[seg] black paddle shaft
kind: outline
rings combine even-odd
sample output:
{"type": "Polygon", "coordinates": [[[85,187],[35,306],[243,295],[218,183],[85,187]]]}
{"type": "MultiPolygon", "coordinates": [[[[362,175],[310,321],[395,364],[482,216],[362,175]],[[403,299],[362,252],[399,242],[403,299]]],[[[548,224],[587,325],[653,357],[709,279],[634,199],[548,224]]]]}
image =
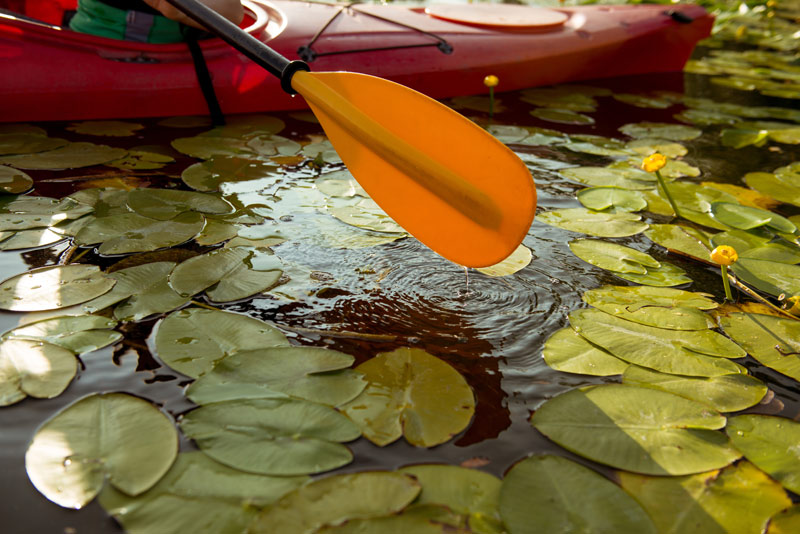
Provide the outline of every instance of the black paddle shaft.
{"type": "Polygon", "coordinates": [[[281,80],[281,86],[288,94],[296,94],[291,85],[291,77],[299,70],[310,71],[309,66],[305,62],[297,60],[291,61],[284,57],[213,10],[196,0],[166,0],[171,4],[212,33],[220,38],[262,67],[281,80]]]}

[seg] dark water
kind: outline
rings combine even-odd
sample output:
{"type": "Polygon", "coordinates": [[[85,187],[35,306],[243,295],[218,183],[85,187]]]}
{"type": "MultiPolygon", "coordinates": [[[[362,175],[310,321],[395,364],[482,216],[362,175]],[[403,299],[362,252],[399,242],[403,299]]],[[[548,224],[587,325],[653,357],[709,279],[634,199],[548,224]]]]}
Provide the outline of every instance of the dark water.
{"type": "MultiPolygon", "coordinates": [[[[410,463],[433,462],[461,463],[479,457],[486,464],[481,468],[500,476],[515,462],[533,453],[550,452],[570,456],[538,433],[527,423],[531,412],[545,400],[569,388],[605,380],[554,372],[541,359],[542,344],[553,332],[567,324],[567,313],[582,306],[581,294],[588,289],[625,282],[574,257],[565,244],[578,235],[535,221],[523,243],[533,251],[534,262],[513,276],[494,279],[450,263],[410,238],[371,248],[350,250],[321,247],[311,242],[292,240],[275,249],[284,261],[295,261],[318,273],[323,282],[308,299],[292,302],[262,297],[225,307],[271,322],[283,330],[293,343],[326,346],[354,355],[358,362],[401,346],[419,347],[449,362],[468,379],[478,398],[476,415],[470,427],[451,442],[428,450],[411,447],[403,439],[381,449],[362,439],[350,444],[357,460],[342,470],[390,469],[410,463]]],[[[11,534],[76,533],[85,534],[121,532],[95,502],[80,511],[65,510],[46,500],[30,484],[24,470],[24,451],[37,426],[64,406],[85,395],[101,391],[125,391],[150,399],[175,416],[192,407],[183,397],[184,379],[160,364],[149,351],[151,329],[157,321],[153,320],[123,327],[126,337],[123,344],[91,353],[81,358],[84,367],[64,394],[51,400],[29,399],[0,411],[0,464],[3,474],[0,489],[0,532],[11,534]]],[[[792,160],[797,154],[772,152],[751,147],[737,151],[719,146],[718,136],[708,134],[689,143],[685,160],[704,171],[700,179],[738,183],[743,173],[760,170],[769,171],[792,160]]],[[[528,112],[531,108],[512,93],[500,95],[509,110],[496,118],[497,123],[539,126],[577,133],[624,137],[615,130],[622,124],[642,121],[677,122],[671,117],[683,108],[679,104],[667,110],[641,109],[602,97],[594,126],[565,126],[534,119],[528,112]]],[[[516,150],[529,166],[537,183],[540,211],[579,206],[573,195],[581,187],[564,181],[556,172],[564,166],[608,164],[608,159],[557,148],[515,146],[516,150]]],[[[590,82],[625,93],[661,89],[758,105],[787,105],[781,101],[709,86],[702,77],[672,74],[590,82]]],[[[752,410],[797,418],[800,396],[797,384],[748,359],[747,367],[775,391],[773,402],[752,410]]],[[[0,253],[0,274],[4,278],[32,267],[57,263],[66,245],[22,253],[0,253]]],[[[154,121],[141,121],[149,126],[147,139],[100,140],[64,132],[62,124],[44,124],[51,135],[123,146],[157,144],[201,131],[154,130],[154,121]]],[[[713,292],[719,301],[723,296],[717,272],[672,255],[668,260],[689,272],[695,282],[689,289],[713,292]]],[[[75,182],[48,181],[59,176],[84,174],[74,171],[67,173],[30,173],[37,181],[37,194],[61,196],[72,191],[75,182]]],[[[174,176],[189,162],[185,157],[174,166],[141,178],[141,184],[162,187],[178,184],[174,176]]],[[[666,260],[667,253],[641,235],[619,240],[666,260]]],[[[313,127],[277,113],[288,124],[287,131],[303,132],[313,127]]],[[[17,324],[18,314],[0,314],[0,326],[4,332],[17,324]]],[[[109,168],[85,170],[86,175],[108,172],[109,168]]],[[[90,261],[106,266],[110,260],[90,257],[90,261]]],[[[193,446],[184,441],[184,451],[193,446]]]]}

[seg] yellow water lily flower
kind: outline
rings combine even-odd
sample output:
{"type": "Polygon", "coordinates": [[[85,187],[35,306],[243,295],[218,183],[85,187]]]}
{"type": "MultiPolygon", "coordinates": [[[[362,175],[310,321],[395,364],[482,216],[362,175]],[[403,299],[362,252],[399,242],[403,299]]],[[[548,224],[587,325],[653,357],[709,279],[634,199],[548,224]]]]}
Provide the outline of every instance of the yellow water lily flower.
{"type": "Polygon", "coordinates": [[[719,265],[728,266],[734,263],[738,260],[738,255],[736,251],[732,246],[722,245],[715,248],[711,253],[710,257],[713,262],[719,265]]]}
{"type": "Polygon", "coordinates": [[[499,84],[499,80],[497,76],[493,75],[488,75],[484,78],[483,82],[486,87],[492,88],[498,85],[499,84]]]}
{"type": "Polygon", "coordinates": [[[643,159],[641,167],[647,172],[657,172],[666,165],[667,161],[666,157],[659,153],[655,153],[643,159]]]}

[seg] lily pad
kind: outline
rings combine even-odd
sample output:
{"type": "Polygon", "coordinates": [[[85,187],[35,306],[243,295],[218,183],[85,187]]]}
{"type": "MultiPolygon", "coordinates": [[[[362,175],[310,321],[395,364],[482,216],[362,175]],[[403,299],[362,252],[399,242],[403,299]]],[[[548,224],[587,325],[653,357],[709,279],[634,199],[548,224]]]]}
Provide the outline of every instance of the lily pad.
{"type": "Polygon", "coordinates": [[[61,394],[71,382],[77,371],[77,360],[71,351],[50,343],[24,339],[6,339],[0,342],[0,406],[6,406],[20,401],[29,396],[40,398],[52,398],[61,394]]]}
{"type": "Polygon", "coordinates": [[[208,159],[221,156],[238,156],[251,158],[256,157],[256,152],[246,145],[246,140],[233,137],[201,136],[179,138],[172,141],[171,146],[177,151],[186,155],[200,159],[208,159]]]}
{"type": "Polygon", "coordinates": [[[383,446],[393,442],[403,435],[414,446],[431,447],[445,442],[468,426],[474,413],[475,403],[473,392],[463,377],[447,363],[420,349],[400,348],[392,352],[381,353],[358,366],[356,370],[364,374],[369,385],[361,395],[341,408],[361,428],[365,437],[377,445],[383,446]]]}
{"type": "Polygon", "coordinates": [[[595,123],[595,119],[589,116],[568,109],[546,108],[537,108],[530,112],[531,115],[542,120],[563,124],[580,125],[590,125],[595,123]]]}
{"type": "Polygon", "coordinates": [[[605,385],[572,390],[551,399],[541,406],[531,418],[532,425],[549,438],[570,451],[603,464],[639,473],[659,475],[680,475],[700,472],[725,466],[740,457],[725,435],[715,430],[725,426],[725,417],[706,406],[673,394],[652,389],[623,385],[605,385]]]}
{"type": "Polygon", "coordinates": [[[623,93],[617,93],[613,95],[614,99],[639,108],[664,109],[671,107],[675,103],[670,100],[661,98],[645,96],[646,95],[623,93]]]}
{"type": "Polygon", "coordinates": [[[27,229],[48,227],[65,221],[77,219],[92,212],[93,208],[80,203],[70,198],[59,200],[46,197],[20,196],[0,207],[0,231],[11,230],[17,231],[27,229]]]}
{"type": "Polygon", "coordinates": [[[708,405],[721,412],[731,412],[743,410],[758,404],[766,394],[768,390],[766,385],[754,377],[743,374],[735,374],[710,377],[690,377],[662,373],[641,367],[633,365],[627,368],[623,374],[623,383],[645,387],[651,387],[673,393],[708,405]]]}
{"type": "Polygon", "coordinates": [[[36,133],[21,133],[0,133],[0,156],[7,156],[32,154],[49,151],[65,146],[69,143],[66,139],[52,138],[36,133]]]}
{"type": "Polygon", "coordinates": [[[619,375],[629,366],[627,362],[592,344],[571,328],[564,328],[557,331],[547,339],[542,354],[545,361],[550,367],[558,371],[596,376],[604,376],[619,375]]]}
{"type": "Polygon", "coordinates": [[[584,208],[569,208],[565,209],[546,212],[538,215],[538,220],[547,224],[572,231],[600,237],[621,237],[633,235],[640,233],[648,228],[647,223],[641,222],[641,216],[628,213],[620,213],[598,212],[584,208]]]}
{"type": "Polygon", "coordinates": [[[711,330],[687,331],[663,329],[639,324],[593,309],[584,309],[571,312],[569,316],[571,325],[576,331],[590,342],[603,348],[615,356],[628,362],[659,371],[672,374],[707,377],[741,373],[746,374],[746,370],[741,366],[729,360],[729,358],[743,358],[746,354],[743,349],[724,336],[711,330]]]}
{"type": "Polygon", "coordinates": [[[642,138],[640,139],[635,139],[626,144],[626,148],[635,153],[646,156],[659,153],[669,158],[677,158],[685,155],[689,152],[684,145],[676,142],[663,139],[653,138],[642,138]]]}
{"type": "Polygon", "coordinates": [[[134,134],[145,127],[141,124],[122,121],[108,120],[102,121],[85,121],[70,124],[66,129],[80,134],[98,136],[124,137],[136,135],[134,134]]]}
{"type": "Polygon", "coordinates": [[[716,308],[718,304],[708,298],[709,295],[668,288],[658,288],[643,286],[604,286],[603,288],[585,291],[582,298],[589,305],[615,316],[641,324],[675,330],[702,330],[716,327],[712,319],[702,311],[716,308]]]}
{"type": "Polygon", "coordinates": [[[270,504],[308,481],[308,477],[277,477],[248,473],[233,469],[212,460],[200,452],[187,452],[179,454],[171,469],[154,487],[137,497],[131,497],[107,485],[98,497],[99,504],[130,534],[183,534],[187,532],[212,532],[216,534],[242,534],[258,512],[258,507],[270,504]]]}
{"type": "Polygon", "coordinates": [[[800,206],[800,179],[798,179],[796,174],[782,173],[751,172],[745,175],[743,179],[748,186],[777,200],[797,206],[800,206]]]}
{"type": "Polygon", "coordinates": [[[322,164],[333,164],[342,163],[342,161],[332,144],[327,139],[323,141],[311,143],[302,148],[302,154],[322,164]]]}
{"type": "Polygon", "coordinates": [[[530,457],[514,465],[505,477],[500,494],[500,510],[505,524],[513,534],[532,534],[544,532],[626,532],[644,534],[655,534],[656,530],[651,520],[638,503],[615,484],[596,472],[568,459],[550,455],[530,457]]]}
{"type": "Polygon", "coordinates": [[[123,157],[127,151],[123,149],[83,142],[71,143],[56,149],[34,154],[7,156],[0,158],[0,163],[23,169],[40,170],[49,170],[68,169],[86,167],[103,164],[123,157]]]}
{"type": "Polygon", "coordinates": [[[149,293],[153,287],[166,281],[166,277],[176,264],[172,262],[153,262],[119,270],[105,275],[116,282],[115,286],[108,292],[83,304],[82,309],[88,313],[93,313],[102,310],[134,295],[140,296],[149,293]]]}
{"type": "Polygon", "coordinates": [[[134,189],[128,193],[127,204],[130,209],[142,216],[164,221],[172,219],[185,212],[197,212],[205,214],[225,214],[234,212],[232,205],[215,195],[198,192],[163,189],[134,189]]]}
{"type": "Polygon", "coordinates": [[[64,308],[93,299],[109,291],[116,283],[93,265],[73,264],[43,267],[26,272],[7,279],[0,284],[0,309],[15,311],[38,311],[64,308]]]}
{"type": "Polygon", "coordinates": [[[614,272],[613,274],[625,280],[640,284],[657,287],[671,287],[691,283],[694,281],[688,276],[684,270],[668,262],[661,262],[658,268],[648,267],[645,274],[614,272]]]}
{"type": "Polygon", "coordinates": [[[355,359],[351,356],[337,351],[319,347],[276,347],[263,349],[237,352],[221,359],[212,369],[189,386],[185,395],[198,405],[237,399],[260,398],[279,398],[294,397],[331,406],[341,405],[357,397],[367,385],[361,374],[349,369],[355,359]]]}
{"type": "Polygon", "coordinates": [[[791,502],[780,486],[748,462],[741,462],[723,469],[682,477],[651,477],[622,472],[618,474],[622,487],[642,505],[654,522],[659,532],[690,534],[748,534],[763,531],[770,516],[787,507],[791,502]]]}
{"type": "Polygon", "coordinates": [[[29,175],[22,171],[6,166],[0,165],[0,192],[3,192],[11,194],[19,194],[24,193],[33,187],[33,180],[29,175]]]}
{"type": "Polygon", "coordinates": [[[190,240],[202,230],[205,223],[204,215],[194,212],[181,213],[171,220],[159,220],[132,213],[96,218],[81,229],[74,238],[77,245],[88,245],[100,243],[97,251],[103,255],[127,254],[137,252],[146,252],[178,245],[190,240]]]}
{"type": "Polygon", "coordinates": [[[369,197],[366,192],[349,172],[345,170],[341,170],[323,174],[316,180],[315,185],[318,190],[327,196],[341,198],[351,198],[355,196],[369,197]]]}
{"type": "Polygon", "coordinates": [[[538,106],[581,112],[592,112],[597,110],[597,101],[590,95],[577,92],[573,92],[566,88],[562,87],[553,87],[551,88],[536,88],[526,89],[522,91],[522,95],[520,99],[525,102],[538,106]]]}
{"type": "Polygon", "coordinates": [[[778,232],[793,233],[797,230],[796,226],[787,219],[772,212],[738,204],[725,202],[715,202],[711,204],[711,212],[714,217],[721,222],[731,227],[743,230],[748,230],[764,226],[778,232]]]}
{"type": "Polygon", "coordinates": [[[732,267],[733,273],[744,283],[777,297],[784,294],[793,295],[800,293],[800,265],[796,265],[780,262],[742,257],[732,267]]]}
{"type": "Polygon", "coordinates": [[[702,130],[684,125],[667,123],[645,122],[639,123],[631,123],[620,126],[619,131],[631,137],[638,138],[659,138],[674,141],[688,141],[697,138],[702,134],[702,130]]]}
{"type": "Polygon", "coordinates": [[[159,153],[142,150],[130,150],[124,157],[107,163],[106,165],[125,170],[150,170],[159,169],[170,163],[175,161],[173,157],[159,153]]]}
{"type": "Polygon", "coordinates": [[[639,192],[619,187],[611,186],[606,186],[602,187],[592,187],[581,190],[577,193],[577,197],[583,206],[589,209],[599,211],[609,209],[626,212],[639,211],[647,207],[647,202],[639,192]]]}
{"type": "Polygon", "coordinates": [[[787,489],[800,494],[800,455],[797,450],[800,443],[800,423],[787,418],[750,414],[731,417],[726,428],[726,432],[736,448],[740,450],[747,459],[780,483],[787,489]]]}
{"type": "Polygon", "coordinates": [[[419,482],[410,476],[395,472],[374,471],[332,476],[317,480],[290,493],[262,511],[250,527],[249,534],[312,534],[325,525],[338,525],[352,519],[387,516],[403,509],[417,497],[421,490],[419,482]]]}
{"type": "Polygon", "coordinates": [[[171,314],[160,323],[155,340],[156,351],[160,359],[170,367],[188,376],[196,378],[212,369],[216,361],[235,352],[273,347],[288,346],[289,342],[279,330],[262,321],[234,313],[196,308],[189,308],[171,314]]]}
{"type": "Polygon", "coordinates": [[[178,435],[173,423],[151,403],[137,397],[122,393],[106,393],[87,396],[70,405],[45,422],[36,432],[27,450],[25,459],[28,476],[35,487],[51,501],[68,508],[82,508],[98,494],[107,479],[113,486],[129,495],[135,496],[151,488],[169,469],[176,457],[178,448],[178,435]]]}
{"type": "Polygon", "coordinates": [[[563,169],[559,171],[561,175],[568,179],[591,186],[614,186],[632,190],[641,190],[652,189],[656,187],[656,177],[650,173],[647,173],[641,170],[630,168],[621,169],[609,167],[578,167],[563,169]]]}
{"type": "Polygon", "coordinates": [[[648,230],[644,232],[646,236],[658,244],[672,251],[710,263],[710,253],[713,248],[710,243],[709,234],[687,226],[667,224],[651,224],[648,230]]]}
{"type": "Polygon", "coordinates": [[[796,380],[800,381],[800,321],[759,314],[734,313],[720,318],[721,326],[727,334],[757,360],[764,365],[796,380]]]}
{"type": "Polygon", "coordinates": [[[195,441],[202,451],[218,462],[246,472],[274,475],[298,475],[324,472],[351,463],[353,455],[341,442],[352,441],[360,436],[360,430],[349,419],[332,408],[321,404],[300,400],[280,399],[246,399],[209,404],[190,411],[181,418],[180,425],[184,434],[195,441]]]}
{"type": "Polygon", "coordinates": [[[581,259],[597,267],[616,272],[642,274],[646,274],[649,268],[658,268],[661,264],[646,253],[618,244],[600,240],[576,239],[568,243],[570,250],[581,259]]]}
{"type": "Polygon", "coordinates": [[[334,207],[328,207],[328,212],[337,219],[347,224],[360,228],[377,232],[394,233],[404,233],[405,230],[386,214],[379,205],[370,198],[363,198],[353,205],[334,207]]]}
{"type": "Polygon", "coordinates": [[[792,534],[800,530],[800,504],[796,504],[773,516],[770,521],[766,534],[792,534]]]}
{"type": "Polygon", "coordinates": [[[0,241],[0,250],[7,251],[35,248],[52,245],[66,239],[65,236],[55,232],[47,228],[33,228],[35,229],[21,230],[16,232],[11,236],[0,241]]]}
{"type": "Polygon", "coordinates": [[[266,157],[276,156],[279,157],[292,156],[301,151],[302,147],[300,143],[278,135],[263,134],[250,138],[247,142],[247,146],[254,150],[259,156],[266,157]]]}
{"type": "Polygon", "coordinates": [[[196,191],[210,192],[219,190],[221,184],[228,182],[237,182],[248,181],[271,177],[279,176],[279,166],[250,158],[226,156],[211,157],[206,161],[194,164],[185,169],[181,175],[183,182],[196,191]]]}
{"type": "Polygon", "coordinates": [[[738,149],[743,148],[747,146],[754,145],[759,147],[764,145],[768,139],[769,131],[767,130],[736,128],[723,129],[720,135],[720,139],[723,146],[738,149]]]}
{"type": "Polygon", "coordinates": [[[3,339],[19,339],[38,340],[65,348],[76,354],[83,354],[110,345],[122,339],[122,334],[113,330],[117,323],[115,320],[93,315],[75,315],[46,319],[15,328],[3,334],[3,339]]]}
{"type": "Polygon", "coordinates": [[[507,276],[515,273],[523,269],[529,265],[533,257],[531,250],[523,245],[521,243],[514,252],[505,259],[495,265],[476,269],[478,271],[488,276],[496,277],[503,276],[507,276]]]}

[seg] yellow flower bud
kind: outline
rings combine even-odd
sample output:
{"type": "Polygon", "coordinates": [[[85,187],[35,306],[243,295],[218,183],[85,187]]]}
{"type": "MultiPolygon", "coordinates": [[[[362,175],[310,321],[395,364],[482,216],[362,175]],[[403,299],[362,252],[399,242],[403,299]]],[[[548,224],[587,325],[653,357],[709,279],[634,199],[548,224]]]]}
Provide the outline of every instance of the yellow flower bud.
{"type": "Polygon", "coordinates": [[[722,245],[715,248],[711,253],[710,257],[713,262],[719,265],[729,266],[737,261],[738,255],[736,251],[732,246],[722,245]]]}
{"type": "Polygon", "coordinates": [[[642,169],[648,172],[655,172],[659,170],[665,166],[667,162],[666,157],[659,153],[655,153],[645,158],[642,163],[642,169]]]}
{"type": "Polygon", "coordinates": [[[484,79],[483,81],[484,85],[490,88],[494,87],[498,85],[499,81],[498,77],[494,75],[487,75],[484,79]]]}

